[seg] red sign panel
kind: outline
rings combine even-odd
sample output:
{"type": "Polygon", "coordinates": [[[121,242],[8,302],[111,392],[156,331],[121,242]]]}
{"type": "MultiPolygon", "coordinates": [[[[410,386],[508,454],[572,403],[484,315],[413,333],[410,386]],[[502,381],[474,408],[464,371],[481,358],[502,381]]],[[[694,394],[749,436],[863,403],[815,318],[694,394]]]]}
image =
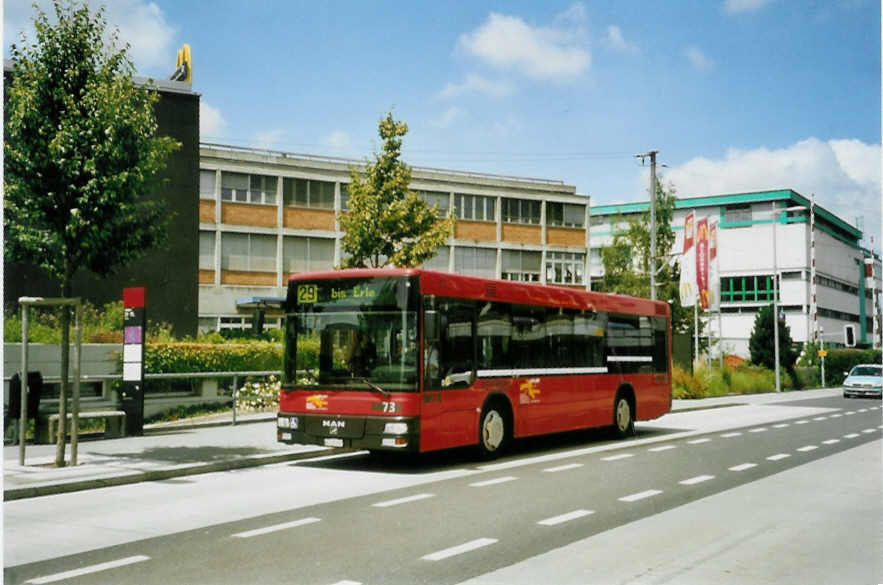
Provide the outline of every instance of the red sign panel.
{"type": "Polygon", "coordinates": [[[700,304],[702,309],[707,310],[709,305],[709,266],[708,261],[709,257],[708,252],[709,240],[708,221],[706,217],[697,222],[696,245],[696,262],[697,284],[699,292],[700,304]]]}

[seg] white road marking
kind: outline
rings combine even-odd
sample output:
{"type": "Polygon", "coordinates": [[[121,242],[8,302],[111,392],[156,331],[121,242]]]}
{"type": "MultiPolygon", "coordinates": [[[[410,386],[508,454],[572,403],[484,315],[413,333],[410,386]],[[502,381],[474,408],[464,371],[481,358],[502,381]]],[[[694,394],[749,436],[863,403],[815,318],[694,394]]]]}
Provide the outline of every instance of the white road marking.
{"type": "Polygon", "coordinates": [[[481,538],[463,544],[420,557],[424,560],[437,561],[468,552],[496,543],[499,540],[490,538],[481,538]]]}
{"type": "Polygon", "coordinates": [[[758,464],[750,463],[745,463],[732,467],[730,467],[729,470],[734,471],[743,471],[754,467],[758,464]]]}
{"type": "Polygon", "coordinates": [[[850,438],[848,439],[859,437],[859,434],[857,433],[852,433],[844,435],[844,438],[850,438]]]}
{"type": "Polygon", "coordinates": [[[797,449],[798,452],[807,452],[815,450],[818,448],[816,445],[808,445],[797,449]]]}
{"type": "Polygon", "coordinates": [[[768,429],[764,427],[760,427],[762,428],[757,428],[749,430],[749,433],[757,433],[766,432],[768,429]]]}
{"type": "Polygon", "coordinates": [[[828,419],[828,417],[826,416],[821,416],[813,418],[814,421],[823,421],[828,419]]]}
{"type": "Polygon", "coordinates": [[[580,463],[574,463],[572,464],[562,465],[560,466],[544,469],[543,472],[551,473],[569,470],[578,468],[584,465],[580,463]]]}
{"type": "Polygon", "coordinates": [[[781,423],[779,424],[773,425],[773,428],[779,429],[788,427],[791,425],[788,423],[781,423]]]}
{"type": "Polygon", "coordinates": [[[469,484],[470,487],[484,487],[497,484],[513,481],[519,478],[512,476],[505,476],[501,477],[483,481],[469,484]]]}
{"type": "Polygon", "coordinates": [[[863,408],[856,411],[859,413],[863,413],[868,411],[868,409],[867,408],[863,408]]]}
{"type": "Polygon", "coordinates": [[[332,585],[363,585],[361,584],[363,583],[354,581],[348,580],[344,580],[338,582],[332,585]]]}
{"type": "Polygon", "coordinates": [[[743,434],[740,432],[729,432],[719,435],[723,438],[730,438],[738,436],[740,436],[743,434]]]}
{"type": "Polygon", "coordinates": [[[847,416],[848,416],[856,414],[855,413],[855,411],[849,411],[843,414],[847,416]]]}
{"type": "Polygon", "coordinates": [[[692,478],[678,482],[683,485],[693,485],[711,480],[715,478],[715,476],[709,475],[703,475],[692,478]]]}
{"type": "Polygon", "coordinates": [[[835,413],[830,415],[830,418],[839,418],[843,416],[843,415],[839,413],[835,413]]]}
{"type": "Polygon", "coordinates": [[[868,428],[861,431],[863,433],[867,434],[876,432],[876,429],[872,428],[868,428]]]}
{"type": "Polygon", "coordinates": [[[432,494],[425,493],[401,498],[372,504],[373,507],[383,508],[425,499],[433,497],[435,496],[432,494]]]}
{"type": "Polygon", "coordinates": [[[765,459],[772,461],[778,461],[790,457],[790,454],[784,453],[780,453],[768,457],[765,459]]]}
{"type": "Polygon", "coordinates": [[[675,445],[663,445],[665,446],[656,447],[648,449],[648,451],[653,452],[659,452],[673,449],[677,449],[675,445]]]}
{"type": "Polygon", "coordinates": [[[633,502],[644,499],[663,493],[662,491],[658,490],[654,490],[650,489],[642,492],[619,498],[619,501],[628,502],[633,502]]]}
{"type": "Polygon", "coordinates": [[[706,442],[710,442],[712,440],[709,438],[701,438],[695,440],[687,441],[687,443],[692,445],[706,443],[706,442]]]}
{"type": "Polygon", "coordinates": [[[809,422],[809,420],[802,420],[795,422],[795,424],[801,425],[810,423],[809,422]]]}
{"type": "Polygon", "coordinates": [[[553,526],[572,520],[590,515],[595,511],[580,509],[569,513],[550,518],[537,522],[537,524],[547,526],[553,526]]]}
{"type": "Polygon", "coordinates": [[[626,454],[621,454],[605,457],[602,458],[602,461],[614,461],[633,457],[634,455],[633,454],[625,453],[626,454]]]}
{"type": "Polygon", "coordinates": [[[290,522],[283,523],[249,531],[233,534],[232,537],[241,538],[248,538],[261,535],[319,522],[319,518],[310,517],[290,522]]]}
{"type": "Polygon", "coordinates": [[[138,555],[80,568],[64,572],[32,579],[25,582],[37,585],[64,580],[95,573],[136,563],[150,560],[150,557],[143,555],[138,555]]]}
{"type": "Polygon", "coordinates": [[[831,439],[823,441],[823,444],[828,445],[835,444],[840,442],[840,439],[831,439]]]}

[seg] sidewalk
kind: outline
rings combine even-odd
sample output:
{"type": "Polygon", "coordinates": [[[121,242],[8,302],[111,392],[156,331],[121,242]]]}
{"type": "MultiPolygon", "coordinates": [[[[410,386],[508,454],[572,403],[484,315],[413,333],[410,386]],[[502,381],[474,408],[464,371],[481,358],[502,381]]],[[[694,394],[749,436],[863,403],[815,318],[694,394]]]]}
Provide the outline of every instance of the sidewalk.
{"type": "MultiPolygon", "coordinates": [[[[4,501],[54,494],[256,466],[342,452],[347,449],[330,449],[318,446],[288,445],[275,442],[275,412],[237,416],[237,425],[231,425],[231,415],[220,415],[198,423],[188,422],[165,423],[146,426],[144,436],[118,439],[81,441],[78,446],[78,466],[59,468],[53,466],[55,455],[55,445],[28,445],[26,451],[26,466],[18,466],[18,446],[4,446],[4,501]]],[[[753,404],[764,404],[837,395],[840,388],[796,392],[734,396],[693,400],[674,400],[672,413],[753,404]]],[[[70,462],[70,444],[66,450],[66,458],[70,462]]]]}

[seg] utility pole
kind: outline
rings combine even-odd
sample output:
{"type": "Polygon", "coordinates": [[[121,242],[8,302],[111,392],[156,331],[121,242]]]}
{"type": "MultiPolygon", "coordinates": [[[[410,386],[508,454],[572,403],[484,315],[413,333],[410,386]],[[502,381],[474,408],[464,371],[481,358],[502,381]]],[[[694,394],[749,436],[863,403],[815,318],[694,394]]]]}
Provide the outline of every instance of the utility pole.
{"type": "Polygon", "coordinates": [[[650,290],[651,300],[656,300],[656,226],[655,213],[656,175],[656,160],[657,150],[652,150],[644,154],[639,154],[634,156],[643,159],[649,156],[651,164],[650,203],[650,290]]]}

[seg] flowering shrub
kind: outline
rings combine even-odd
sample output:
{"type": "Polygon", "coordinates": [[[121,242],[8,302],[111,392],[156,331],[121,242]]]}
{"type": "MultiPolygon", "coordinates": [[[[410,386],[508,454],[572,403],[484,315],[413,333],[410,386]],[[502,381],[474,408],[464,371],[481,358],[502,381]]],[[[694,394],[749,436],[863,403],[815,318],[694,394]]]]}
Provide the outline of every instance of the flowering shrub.
{"type": "Polygon", "coordinates": [[[236,402],[236,406],[238,410],[247,411],[257,411],[277,408],[278,404],[281,382],[276,376],[271,376],[265,380],[250,382],[245,383],[238,391],[236,402]]]}

